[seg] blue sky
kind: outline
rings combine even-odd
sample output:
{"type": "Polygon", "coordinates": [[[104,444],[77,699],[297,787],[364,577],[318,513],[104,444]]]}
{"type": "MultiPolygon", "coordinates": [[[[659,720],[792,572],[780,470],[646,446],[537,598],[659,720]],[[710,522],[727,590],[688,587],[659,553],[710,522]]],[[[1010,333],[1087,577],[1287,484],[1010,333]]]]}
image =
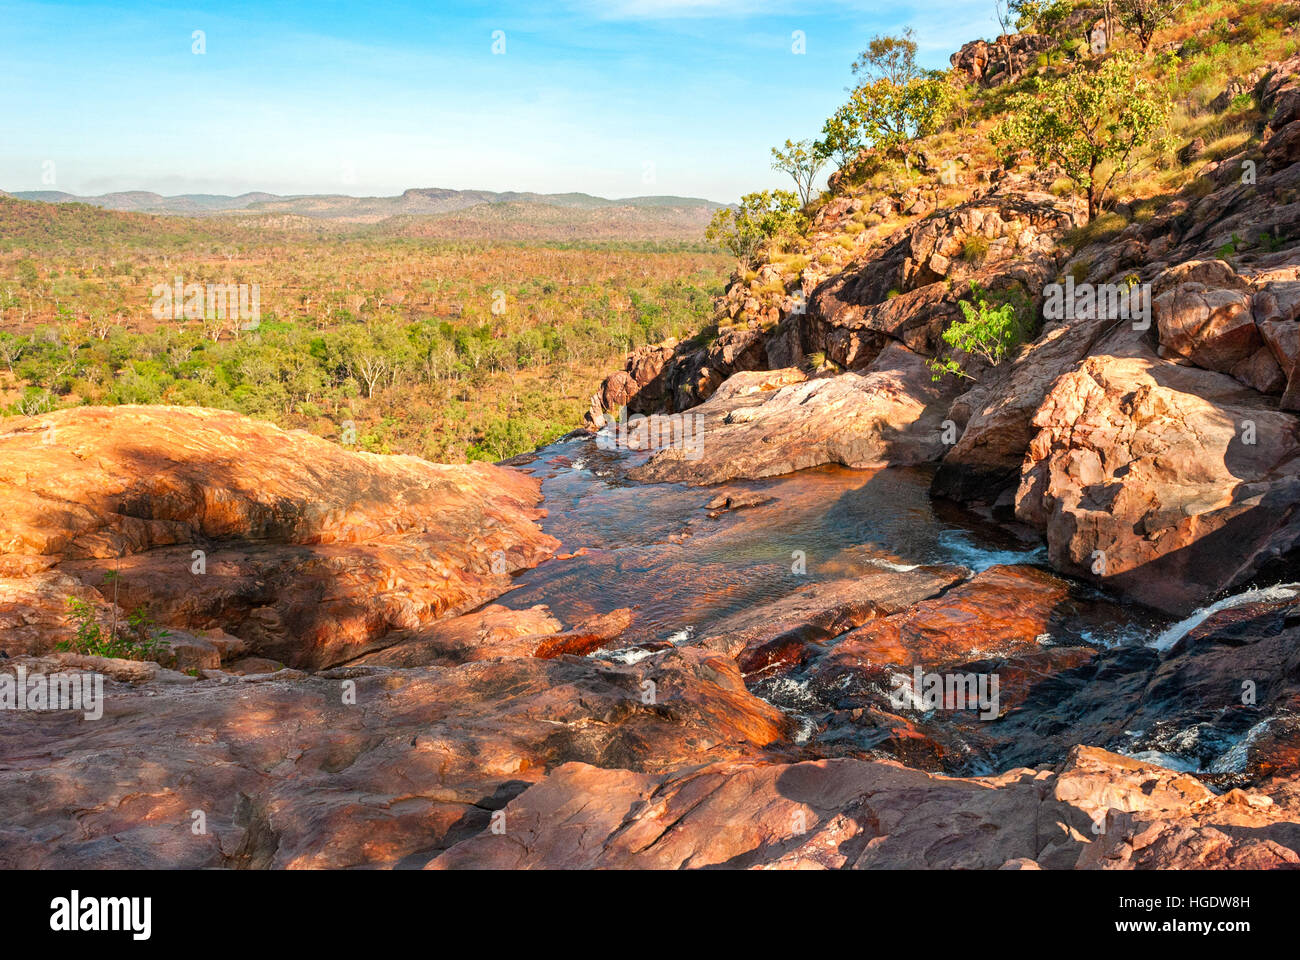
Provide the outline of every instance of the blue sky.
{"type": "Polygon", "coordinates": [[[853,57],[873,34],[914,26],[926,66],[943,66],[961,41],[995,34],[992,0],[938,0],[928,3],[779,2],[772,0],[561,0],[533,3],[236,3],[178,8],[142,4],[11,4],[0,1],[0,110],[6,129],[0,140],[0,190],[58,189],[81,195],[136,188],[161,192],[394,194],[408,187],[586,192],[604,196],[676,194],[730,201],[750,190],[783,185],[769,166],[769,147],[813,134],[844,97],[853,57]],[[792,33],[806,36],[806,54],[792,53],[792,33]],[[494,30],[504,32],[505,54],[492,53],[494,30]],[[193,53],[195,30],[203,30],[206,53],[193,53]]]}

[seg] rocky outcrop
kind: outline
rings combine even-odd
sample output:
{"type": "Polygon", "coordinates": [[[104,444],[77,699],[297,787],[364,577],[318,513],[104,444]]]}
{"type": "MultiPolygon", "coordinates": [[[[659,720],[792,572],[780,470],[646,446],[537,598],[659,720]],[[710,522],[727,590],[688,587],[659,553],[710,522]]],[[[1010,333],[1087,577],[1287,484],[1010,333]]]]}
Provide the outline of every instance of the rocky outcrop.
{"type": "Polygon", "coordinates": [[[741,478],[762,478],[829,463],[861,468],[920,463],[939,459],[944,450],[940,429],[947,409],[945,385],[935,383],[925,359],[897,344],[883,351],[866,371],[829,378],[804,379],[770,390],[760,389],[770,374],[737,374],[691,415],[702,418],[696,447],[671,446],[628,473],[633,480],[710,484],[741,478]]]}
{"type": "Polygon", "coordinates": [[[1300,863],[1300,826],[1293,822],[1300,805],[1292,795],[1235,794],[1217,798],[1191,777],[1094,749],[1080,748],[1055,770],[1015,769],[995,777],[968,779],[936,777],[892,763],[839,759],[792,764],[724,763],[664,776],[605,770],[578,763],[565,765],[512,800],[504,809],[504,834],[469,837],[431,860],[429,868],[604,868],[959,869],[1193,866],[1203,868],[1288,866],[1300,863]],[[1191,835],[1211,841],[1181,847],[1191,835]]]}
{"type": "Polygon", "coordinates": [[[934,356],[942,349],[941,334],[952,321],[961,317],[958,301],[969,296],[972,282],[990,291],[1019,290],[1032,303],[1038,290],[1055,272],[1062,255],[1055,240],[1077,222],[1077,211],[1053,196],[1033,193],[1022,195],[998,194],[969,202],[921,221],[886,251],[855,269],[846,270],[820,285],[810,297],[805,339],[807,350],[822,350],[839,365],[853,370],[868,365],[887,344],[896,341],[925,356],[934,356]]]}
{"type": "Polygon", "coordinates": [[[1000,36],[994,41],[977,40],[964,44],[950,59],[951,66],[971,80],[986,86],[994,86],[1016,80],[1037,65],[1038,56],[1052,50],[1058,42],[1050,35],[1018,33],[1000,36]]]}
{"type": "Polygon", "coordinates": [[[1183,614],[1218,592],[1238,584],[1300,542],[1300,427],[1292,416],[1268,408],[1257,394],[1223,375],[1162,362],[1139,344],[1127,354],[1090,356],[1057,381],[1032,422],[1039,431],[1031,442],[1016,500],[1016,517],[1044,529],[1052,562],[1058,569],[1108,585],[1157,608],[1183,614]]]}
{"type": "MultiPolygon", "coordinates": [[[[1037,190],[1000,190],[940,212],[915,188],[899,200],[889,202],[881,214],[914,218],[895,235],[856,250],[861,261],[826,276],[809,265],[797,290],[770,265],[763,266],[756,281],[779,291],[760,295],[738,278],[719,303],[719,323],[728,323],[709,344],[669,342],[630,353],[625,369],[606,378],[585,421],[594,430],[624,405],[631,413],[682,412],[710,399],[722,384],[736,374],[799,365],[815,354],[843,369],[862,373],[890,344],[900,344],[926,358],[942,350],[941,335],[948,324],[961,316],[957,301],[969,296],[971,282],[996,291],[1020,290],[1034,310],[1037,292],[1056,270],[1064,254],[1057,244],[1060,237],[1079,222],[1078,206],[1037,190]]],[[[854,211],[853,201],[843,198],[829,202],[818,214],[820,229],[833,231],[837,219],[854,211]]]]}
{"type": "Polygon", "coordinates": [[[1300,297],[1284,287],[1259,294],[1261,301],[1258,311],[1270,333],[1271,343],[1255,318],[1254,293],[1250,285],[1222,261],[1189,261],[1163,272],[1156,280],[1152,308],[1159,335],[1161,357],[1185,361],[1204,369],[1226,373],[1262,393],[1281,393],[1288,380],[1277,356],[1288,362],[1287,371],[1294,365],[1294,355],[1286,357],[1291,330],[1300,311],[1300,297]]]}
{"type": "Polygon", "coordinates": [[[667,652],[634,666],[616,666],[570,657],[497,659],[448,668],[345,667],[309,676],[294,670],[246,678],[217,673],[201,680],[146,664],[65,655],[0,660],[0,674],[87,670],[106,674],[103,717],[91,722],[70,711],[3,713],[0,730],[9,759],[0,772],[0,868],[327,867],[419,865],[458,840],[488,828],[493,812],[556,766],[577,761],[640,774],[762,754],[767,744],[784,740],[790,721],[746,690],[732,660],[695,651],[667,652]],[[193,830],[198,812],[205,830],[193,830]]]}
{"type": "Polygon", "coordinates": [[[558,546],[537,527],[538,481],[512,470],[483,464],[442,466],[413,458],[354,453],[304,433],[289,432],[228,412],[184,407],[77,408],[36,418],[5,420],[0,435],[0,621],[11,624],[3,644],[8,653],[44,652],[71,636],[66,599],[71,595],[96,604],[107,622],[116,591],[120,622],[140,606],[162,626],[186,631],[219,629],[244,641],[250,650],[289,664],[318,667],[359,655],[393,630],[413,630],[479,605],[507,589],[511,572],[537,564],[558,546]]]}

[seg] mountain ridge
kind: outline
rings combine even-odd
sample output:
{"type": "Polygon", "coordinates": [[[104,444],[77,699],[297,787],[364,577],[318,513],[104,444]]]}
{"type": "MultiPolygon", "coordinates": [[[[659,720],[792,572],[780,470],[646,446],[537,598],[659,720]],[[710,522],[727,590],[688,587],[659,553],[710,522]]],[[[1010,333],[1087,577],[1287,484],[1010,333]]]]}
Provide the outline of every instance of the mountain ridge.
{"type": "Polygon", "coordinates": [[[8,195],[32,202],[55,203],[82,203],[110,210],[195,216],[240,213],[293,213],[321,219],[355,219],[407,214],[443,214],[485,204],[528,203],[564,208],[593,209],[616,207],[655,208],[722,209],[726,204],[701,198],[669,195],[648,195],[619,198],[605,198],[581,192],[547,194],[528,191],[459,190],[439,187],[414,187],[393,196],[354,196],[346,194],[306,194],[280,195],[256,190],[237,195],[199,193],[166,195],[144,190],[118,191],[95,195],[80,195],[57,190],[7,191],[8,195]]]}

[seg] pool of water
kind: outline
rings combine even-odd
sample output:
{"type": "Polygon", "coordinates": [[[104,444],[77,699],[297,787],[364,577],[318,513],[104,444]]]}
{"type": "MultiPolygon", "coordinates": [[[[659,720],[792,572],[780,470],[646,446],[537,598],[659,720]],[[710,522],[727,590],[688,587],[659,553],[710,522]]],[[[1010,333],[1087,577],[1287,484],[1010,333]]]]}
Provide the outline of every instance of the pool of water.
{"type": "MultiPolygon", "coordinates": [[[[633,623],[623,638],[628,645],[650,641],[682,642],[707,633],[710,624],[745,607],[779,598],[812,582],[857,576],[877,567],[943,563],[962,565],[975,572],[996,564],[1045,563],[1041,541],[1028,529],[1009,528],[930,502],[931,469],[894,467],[868,471],[825,466],[767,480],[734,482],[714,487],[630,483],[625,471],[645,458],[643,453],[599,449],[589,436],[579,436],[559,441],[514,465],[542,479],[546,531],[561,541],[560,557],[519,575],[516,588],[497,601],[516,609],[544,602],[566,624],[623,607],[633,610],[633,623]],[[768,500],[758,505],[711,515],[706,505],[720,494],[768,500]]],[[[1080,584],[1077,613],[1062,629],[1080,639],[1106,644],[1144,640],[1151,623],[1080,584]]]]}

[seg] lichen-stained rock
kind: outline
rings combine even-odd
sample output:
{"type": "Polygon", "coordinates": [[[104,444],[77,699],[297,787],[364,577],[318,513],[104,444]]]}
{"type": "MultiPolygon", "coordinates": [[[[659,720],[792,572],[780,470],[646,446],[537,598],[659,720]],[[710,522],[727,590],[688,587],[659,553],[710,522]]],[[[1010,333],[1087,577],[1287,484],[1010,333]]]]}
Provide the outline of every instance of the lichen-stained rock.
{"type": "Polygon", "coordinates": [[[1294,417],[1271,408],[1268,400],[1223,375],[1159,361],[1140,342],[1124,353],[1091,356],[1057,382],[1032,421],[1038,432],[1030,445],[1016,499],[1016,517],[1045,531],[1051,560],[1058,569],[1102,583],[1159,609],[1182,615],[1225,588],[1241,583],[1260,567],[1300,542],[1300,427],[1294,417]]]}
{"type": "Polygon", "coordinates": [[[689,414],[703,417],[696,454],[684,448],[668,448],[628,473],[633,480],[711,484],[737,479],[758,479],[831,463],[857,468],[921,463],[938,459],[944,449],[940,428],[953,386],[934,382],[925,359],[896,344],[883,351],[867,371],[793,383],[771,390],[758,389],[771,374],[743,374],[732,377],[710,400],[689,414]]]}
{"type": "Polygon", "coordinates": [[[65,655],[0,660],[0,672],[90,670],[106,675],[103,717],[89,721],[80,713],[0,710],[0,868],[329,867],[420,865],[450,843],[489,827],[490,813],[555,766],[572,761],[648,773],[766,754],[765,747],[783,742],[791,724],[779,711],[746,691],[733,661],[700,651],[668,651],[627,667],[572,657],[499,659],[446,668],[345,667],[309,676],[300,671],[198,680],[149,664],[65,655]],[[194,811],[203,813],[207,833],[192,832],[194,811]]]}
{"type": "Polygon", "coordinates": [[[996,869],[1014,860],[1022,867],[1161,867],[1186,858],[1207,869],[1241,865],[1278,866],[1299,863],[1298,800],[1279,792],[1280,802],[1259,793],[1216,797],[1189,776],[1091,748],[1079,747],[1055,770],[1016,769],[988,778],[949,778],[916,771],[891,762],[838,759],[789,764],[734,761],[658,776],[573,763],[562,766],[505,805],[502,832],[485,831],[456,844],[429,861],[431,869],[538,868],[996,869]],[[1190,831],[1214,831],[1218,843],[1179,853],[1173,841],[1190,831]]]}
{"type": "Polygon", "coordinates": [[[103,576],[116,570],[118,605],[124,612],[142,605],[159,624],[187,630],[221,628],[274,659],[300,666],[321,666],[356,655],[392,629],[413,629],[479,605],[508,589],[511,573],[549,557],[558,543],[538,528],[539,482],[515,470],[483,464],[438,465],[412,457],[355,453],[301,432],[286,431],[230,412],[189,408],[121,406],[80,408],[0,422],[0,573],[8,579],[10,601],[0,600],[0,615],[29,621],[15,627],[17,652],[46,652],[71,632],[30,630],[32,618],[52,623],[66,616],[66,595],[36,611],[31,598],[48,598],[48,572],[98,588],[106,603],[114,595],[103,576]]]}

